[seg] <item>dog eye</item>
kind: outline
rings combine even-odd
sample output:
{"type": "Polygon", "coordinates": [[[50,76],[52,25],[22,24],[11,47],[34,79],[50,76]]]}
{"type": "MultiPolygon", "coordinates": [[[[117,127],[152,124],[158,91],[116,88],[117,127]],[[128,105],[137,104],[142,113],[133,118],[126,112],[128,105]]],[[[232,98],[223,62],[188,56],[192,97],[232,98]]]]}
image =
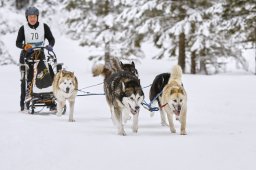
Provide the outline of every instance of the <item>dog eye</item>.
{"type": "Polygon", "coordinates": [[[180,103],[181,102],[184,100],[180,99],[180,103]]]}
{"type": "Polygon", "coordinates": [[[69,83],[70,86],[72,83],[69,83]]]}
{"type": "Polygon", "coordinates": [[[65,85],[68,83],[64,82],[65,85]]]}
{"type": "Polygon", "coordinates": [[[129,98],[132,100],[134,100],[134,98],[132,97],[129,98]]]}
{"type": "Polygon", "coordinates": [[[172,101],[174,101],[176,104],[177,100],[176,99],[172,101]]]}

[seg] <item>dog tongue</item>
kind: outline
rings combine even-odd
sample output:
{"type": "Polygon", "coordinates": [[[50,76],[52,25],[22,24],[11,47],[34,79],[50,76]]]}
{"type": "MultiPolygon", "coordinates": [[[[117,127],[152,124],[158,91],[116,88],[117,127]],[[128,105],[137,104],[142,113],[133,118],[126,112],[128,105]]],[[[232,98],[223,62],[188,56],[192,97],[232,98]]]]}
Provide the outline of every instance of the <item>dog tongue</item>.
{"type": "Polygon", "coordinates": [[[131,112],[134,116],[137,112],[135,110],[131,109],[131,112]]]}
{"type": "Polygon", "coordinates": [[[174,110],[175,115],[179,116],[180,112],[176,110],[174,110]]]}

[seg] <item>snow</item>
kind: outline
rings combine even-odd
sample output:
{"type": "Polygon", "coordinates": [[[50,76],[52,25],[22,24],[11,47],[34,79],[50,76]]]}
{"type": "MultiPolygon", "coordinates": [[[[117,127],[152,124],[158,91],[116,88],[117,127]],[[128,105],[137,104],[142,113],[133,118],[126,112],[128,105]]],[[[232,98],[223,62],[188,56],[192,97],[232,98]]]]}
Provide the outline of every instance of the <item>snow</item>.
{"type": "MultiPolygon", "coordinates": [[[[0,67],[0,75],[2,79],[0,87],[1,98],[0,119],[0,169],[7,170],[56,170],[60,169],[65,170],[75,169],[80,170],[100,170],[104,169],[121,170],[154,170],[158,169],[165,170],[173,169],[178,170],[225,170],[229,169],[236,170],[255,170],[256,142],[256,118],[255,111],[256,91],[255,87],[256,77],[248,73],[238,75],[228,74],[207,76],[201,75],[183,75],[183,82],[188,94],[188,108],[187,127],[188,135],[184,136],[179,135],[179,122],[174,122],[178,134],[171,134],[168,128],[160,126],[160,117],[158,112],[151,118],[149,112],[142,107],[139,119],[139,134],[132,133],[130,121],[125,127],[128,136],[118,136],[110,118],[110,110],[106,103],[105,96],[97,96],[77,97],[75,106],[74,123],[68,122],[68,114],[61,117],[48,113],[46,109],[41,113],[33,115],[19,112],[19,105],[20,85],[19,80],[20,74],[17,66],[11,65],[0,67]]],[[[79,47],[77,42],[68,39],[60,35],[54,30],[57,39],[55,49],[59,62],[63,62],[66,69],[74,71],[78,78],[80,88],[103,82],[103,77],[92,77],[91,72],[92,63],[87,58],[96,52],[87,48],[79,47]]],[[[164,72],[169,72],[173,64],[173,60],[152,60],[148,57],[136,64],[139,71],[142,86],[150,85],[157,74],[164,72]]],[[[2,38],[10,41],[6,44],[12,51],[12,56],[19,56],[19,49],[14,47],[16,35],[12,34],[2,38]]],[[[104,88],[101,85],[84,90],[96,93],[102,93],[104,88]]],[[[151,47],[143,46],[146,56],[153,56],[155,52],[151,47]]],[[[144,89],[147,103],[149,87],[144,89]]]]}
{"type": "MultiPolygon", "coordinates": [[[[256,142],[256,116],[255,112],[256,90],[256,78],[253,74],[255,70],[255,49],[243,51],[243,55],[249,63],[249,72],[242,71],[234,67],[235,62],[228,61],[229,65],[226,70],[230,73],[209,76],[201,75],[191,75],[187,74],[183,76],[183,82],[188,94],[188,106],[187,129],[188,135],[184,136],[179,135],[179,122],[174,122],[178,134],[171,134],[169,128],[160,126],[160,116],[158,111],[153,118],[148,111],[141,107],[139,119],[139,134],[134,134],[131,129],[131,121],[124,126],[128,136],[118,136],[110,118],[110,110],[106,103],[105,96],[97,96],[77,97],[74,117],[76,122],[68,122],[68,113],[61,117],[48,113],[46,109],[34,115],[19,112],[20,76],[19,67],[12,65],[0,67],[1,84],[0,85],[1,102],[0,113],[0,170],[93,170],[109,169],[114,170],[168,170],[172,169],[179,170],[255,170],[256,142]]],[[[95,48],[79,47],[78,42],[70,40],[64,35],[60,33],[64,32],[57,19],[62,20],[65,13],[60,13],[47,21],[57,41],[54,49],[60,63],[64,63],[64,68],[74,72],[79,82],[79,89],[104,82],[102,77],[92,77],[91,70],[93,63],[87,58],[96,54],[102,54],[102,51],[95,48]]],[[[151,45],[142,45],[146,57],[136,62],[142,87],[151,84],[155,76],[163,72],[169,72],[172,66],[176,60],[166,57],[162,60],[150,60],[160,52],[151,45]]],[[[22,23],[26,21],[21,10],[21,14],[11,14],[9,19],[14,20],[7,25],[9,29],[6,35],[1,35],[1,39],[12,57],[18,62],[20,50],[15,47],[16,33],[9,34],[20,27],[22,23]]],[[[124,12],[122,17],[127,18],[127,23],[132,17],[139,18],[144,13],[135,9],[129,12],[124,12]]],[[[103,93],[103,84],[83,90],[95,93],[103,93]]],[[[176,36],[184,27],[184,22],[180,22],[171,30],[176,36]]],[[[149,88],[144,88],[145,100],[149,103],[149,88]]],[[[221,6],[215,6],[211,10],[217,13],[222,11],[221,6]]],[[[170,43],[168,39],[159,39],[159,42],[170,43]]],[[[129,4],[134,1],[127,0],[119,2],[129,4]]],[[[106,19],[111,26],[112,22],[111,17],[106,19]]],[[[0,15],[0,20],[5,21],[4,15],[0,15]]],[[[1,9],[0,13],[5,13],[7,9],[1,9]]],[[[207,31],[206,24],[201,31],[207,31]]],[[[152,8],[148,2],[147,9],[152,8]]],[[[158,23],[155,31],[159,30],[158,23]]],[[[47,17],[40,17],[41,21],[47,17]]],[[[0,25],[5,29],[6,25],[0,25]]],[[[90,36],[86,34],[80,36],[90,36]]]]}

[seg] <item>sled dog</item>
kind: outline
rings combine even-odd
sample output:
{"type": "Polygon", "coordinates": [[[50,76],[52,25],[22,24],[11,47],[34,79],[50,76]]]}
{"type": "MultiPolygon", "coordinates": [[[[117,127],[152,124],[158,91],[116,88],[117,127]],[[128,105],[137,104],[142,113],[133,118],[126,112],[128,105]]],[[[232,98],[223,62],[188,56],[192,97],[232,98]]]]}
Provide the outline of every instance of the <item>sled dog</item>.
{"type": "Polygon", "coordinates": [[[141,87],[140,82],[137,76],[130,72],[124,70],[121,66],[120,62],[117,58],[109,57],[105,57],[105,65],[102,64],[94,65],[92,69],[93,76],[104,75],[104,90],[106,97],[107,102],[110,108],[112,121],[117,126],[118,130],[118,134],[125,136],[127,133],[124,131],[123,118],[125,122],[132,114],[133,118],[133,123],[132,128],[134,133],[138,133],[138,118],[139,114],[140,106],[144,98],[144,94],[141,87]]]}
{"type": "Polygon", "coordinates": [[[153,82],[150,91],[150,100],[152,101],[155,97],[156,96],[162,92],[162,93],[159,97],[155,99],[158,103],[160,109],[161,119],[161,124],[163,125],[167,125],[165,116],[167,115],[168,120],[170,129],[172,133],[176,132],[173,122],[173,118],[174,114],[176,116],[176,120],[180,120],[181,126],[181,130],[180,134],[182,135],[186,135],[186,125],[187,103],[187,95],[182,83],[182,71],[180,67],[181,66],[175,65],[172,69],[171,74],[169,73],[163,73],[157,76],[156,77],[153,82]]]}
{"type": "MultiPolygon", "coordinates": [[[[160,98],[162,95],[162,93],[163,89],[168,82],[170,77],[170,73],[164,73],[157,75],[153,81],[152,85],[151,85],[149,93],[149,97],[150,101],[154,101],[154,103],[157,102],[160,111],[161,121],[161,125],[164,126],[168,126],[166,122],[165,114],[161,106],[160,98]]],[[[151,116],[155,115],[154,114],[154,112],[151,112],[151,116]]]]}
{"type": "Polygon", "coordinates": [[[65,105],[66,105],[66,100],[70,101],[69,102],[70,110],[69,117],[69,121],[71,122],[75,121],[73,117],[74,111],[75,98],[77,93],[78,86],[78,82],[73,72],[65,71],[66,70],[61,70],[55,75],[53,83],[53,93],[55,97],[57,100],[57,116],[61,116],[65,105]]]}

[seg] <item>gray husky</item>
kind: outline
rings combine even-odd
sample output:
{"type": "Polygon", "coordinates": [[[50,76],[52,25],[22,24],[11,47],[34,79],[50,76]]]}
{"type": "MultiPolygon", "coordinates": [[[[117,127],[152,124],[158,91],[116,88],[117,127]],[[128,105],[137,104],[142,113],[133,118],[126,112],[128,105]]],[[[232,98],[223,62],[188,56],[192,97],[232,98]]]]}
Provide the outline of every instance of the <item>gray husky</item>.
{"type": "Polygon", "coordinates": [[[140,106],[144,98],[144,94],[141,87],[140,82],[137,76],[132,73],[133,72],[125,71],[122,67],[121,62],[117,58],[113,58],[105,58],[105,64],[100,64],[96,65],[92,68],[92,72],[94,76],[103,75],[104,77],[104,90],[106,97],[107,102],[110,108],[112,120],[115,125],[117,125],[119,135],[126,135],[123,125],[123,118],[126,122],[130,117],[131,114],[133,117],[133,124],[132,128],[134,133],[138,133],[138,118],[139,114],[140,106]]]}

